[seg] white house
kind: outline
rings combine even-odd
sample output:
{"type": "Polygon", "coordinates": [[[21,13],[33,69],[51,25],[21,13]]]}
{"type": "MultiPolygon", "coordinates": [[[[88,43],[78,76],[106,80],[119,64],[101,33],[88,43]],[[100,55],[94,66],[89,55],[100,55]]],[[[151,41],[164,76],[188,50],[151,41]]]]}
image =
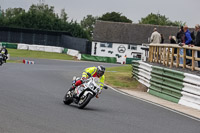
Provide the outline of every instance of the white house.
{"type": "Polygon", "coordinates": [[[141,58],[142,55],[144,51],[141,48],[142,45],[125,44],[115,43],[99,42],[92,41],[92,48],[91,55],[96,56],[112,57],[116,57],[118,63],[124,63],[126,60],[126,58],[141,58]]]}
{"type": "Polygon", "coordinates": [[[145,56],[147,52],[147,51],[141,49],[141,47],[144,47],[148,49],[148,39],[151,35],[153,31],[154,28],[157,28],[159,33],[160,32],[164,35],[165,43],[169,43],[169,38],[168,40],[169,35],[175,35],[179,31],[178,27],[166,26],[149,25],[143,24],[120,23],[118,22],[98,21],[97,21],[96,21],[93,33],[92,46],[91,51],[91,55],[98,56],[111,57],[115,57],[117,58],[117,62],[123,63],[125,60],[125,56],[128,58],[140,58],[145,60],[145,56]]]}

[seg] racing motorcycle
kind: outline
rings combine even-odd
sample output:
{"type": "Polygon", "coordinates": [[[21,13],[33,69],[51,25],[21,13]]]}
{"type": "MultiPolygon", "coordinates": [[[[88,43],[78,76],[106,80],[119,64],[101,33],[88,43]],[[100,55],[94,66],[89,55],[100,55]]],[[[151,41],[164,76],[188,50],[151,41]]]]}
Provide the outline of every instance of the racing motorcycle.
{"type": "Polygon", "coordinates": [[[3,56],[0,52],[0,67],[3,63],[3,56]]]}
{"type": "Polygon", "coordinates": [[[6,63],[7,57],[5,54],[5,51],[1,51],[0,56],[0,66],[4,63],[6,63]]]}
{"type": "MultiPolygon", "coordinates": [[[[98,95],[101,90],[99,84],[99,78],[95,77],[91,77],[91,76],[88,72],[89,78],[81,81],[83,81],[83,83],[82,84],[78,86],[74,89],[70,88],[65,95],[63,100],[64,104],[69,105],[72,103],[73,103],[77,104],[79,109],[83,109],[90,101],[93,98],[98,95]]],[[[77,80],[80,80],[80,78],[73,77],[72,84],[73,85],[75,84],[77,80]]],[[[107,89],[107,86],[102,87],[105,89],[107,89]]]]}

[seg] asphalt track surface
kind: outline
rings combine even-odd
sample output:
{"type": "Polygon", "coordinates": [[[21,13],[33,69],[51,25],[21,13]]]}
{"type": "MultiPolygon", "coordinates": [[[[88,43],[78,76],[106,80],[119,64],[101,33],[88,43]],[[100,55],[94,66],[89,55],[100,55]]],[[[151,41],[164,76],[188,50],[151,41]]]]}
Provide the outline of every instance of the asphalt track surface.
{"type": "MultiPolygon", "coordinates": [[[[83,111],[79,109],[74,105],[67,106],[62,103],[62,99],[66,91],[71,85],[71,80],[74,75],[79,76],[85,67],[96,66],[101,63],[65,61],[49,60],[37,60],[35,65],[31,65],[8,63],[0,67],[0,133],[199,133],[200,129],[200,122],[196,120],[187,117],[146,102],[124,95],[110,89],[103,91],[99,99],[94,98],[83,111]]],[[[117,66],[114,64],[104,64],[106,67],[117,66]]]]}

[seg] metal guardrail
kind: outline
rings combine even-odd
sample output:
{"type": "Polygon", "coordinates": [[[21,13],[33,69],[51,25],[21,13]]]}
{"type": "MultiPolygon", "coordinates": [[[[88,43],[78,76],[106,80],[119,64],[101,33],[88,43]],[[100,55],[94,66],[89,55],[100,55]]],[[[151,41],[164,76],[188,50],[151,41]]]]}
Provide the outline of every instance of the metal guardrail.
{"type": "Polygon", "coordinates": [[[180,67],[184,68],[188,68],[192,70],[192,71],[196,70],[200,70],[196,65],[195,67],[195,61],[200,61],[200,58],[195,57],[195,52],[200,51],[200,47],[192,46],[193,47],[187,45],[183,46],[182,47],[177,44],[150,44],[149,47],[149,62],[152,62],[161,63],[166,66],[170,66],[168,67],[172,68],[172,66],[180,67]],[[191,56],[187,56],[186,54],[186,50],[191,50],[192,55],[191,56]],[[192,60],[190,61],[192,62],[191,66],[187,65],[186,63],[186,59],[192,60]],[[182,48],[183,50],[183,55],[179,55],[181,54],[179,53],[182,48]],[[183,60],[183,64],[180,64],[180,58],[184,59],[183,60]],[[177,53],[175,55],[175,49],[177,49],[177,53]],[[175,56],[175,61],[174,59],[175,56]]]}

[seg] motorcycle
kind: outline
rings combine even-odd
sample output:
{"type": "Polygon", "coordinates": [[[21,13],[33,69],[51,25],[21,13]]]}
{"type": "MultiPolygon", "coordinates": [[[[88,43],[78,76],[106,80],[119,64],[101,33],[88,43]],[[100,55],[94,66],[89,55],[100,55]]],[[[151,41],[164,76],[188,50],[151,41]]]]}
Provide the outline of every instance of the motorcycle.
{"type": "MultiPolygon", "coordinates": [[[[97,96],[101,90],[100,89],[99,82],[99,78],[95,77],[91,77],[90,73],[89,75],[88,73],[89,77],[89,78],[84,80],[82,84],[78,86],[74,89],[70,88],[65,95],[63,100],[64,104],[69,105],[72,103],[73,103],[77,104],[79,109],[83,109],[90,101],[93,97],[97,96]]],[[[79,78],[74,77],[72,81],[73,82],[72,85],[74,85],[78,79],[79,80],[81,79],[79,78]]],[[[107,86],[102,87],[105,89],[107,89],[107,86]]]]}
{"type": "Polygon", "coordinates": [[[0,67],[3,63],[3,57],[1,53],[0,54],[0,67]]]}
{"type": "Polygon", "coordinates": [[[4,63],[6,63],[7,57],[5,54],[5,51],[1,51],[0,56],[0,66],[4,63]]]}

